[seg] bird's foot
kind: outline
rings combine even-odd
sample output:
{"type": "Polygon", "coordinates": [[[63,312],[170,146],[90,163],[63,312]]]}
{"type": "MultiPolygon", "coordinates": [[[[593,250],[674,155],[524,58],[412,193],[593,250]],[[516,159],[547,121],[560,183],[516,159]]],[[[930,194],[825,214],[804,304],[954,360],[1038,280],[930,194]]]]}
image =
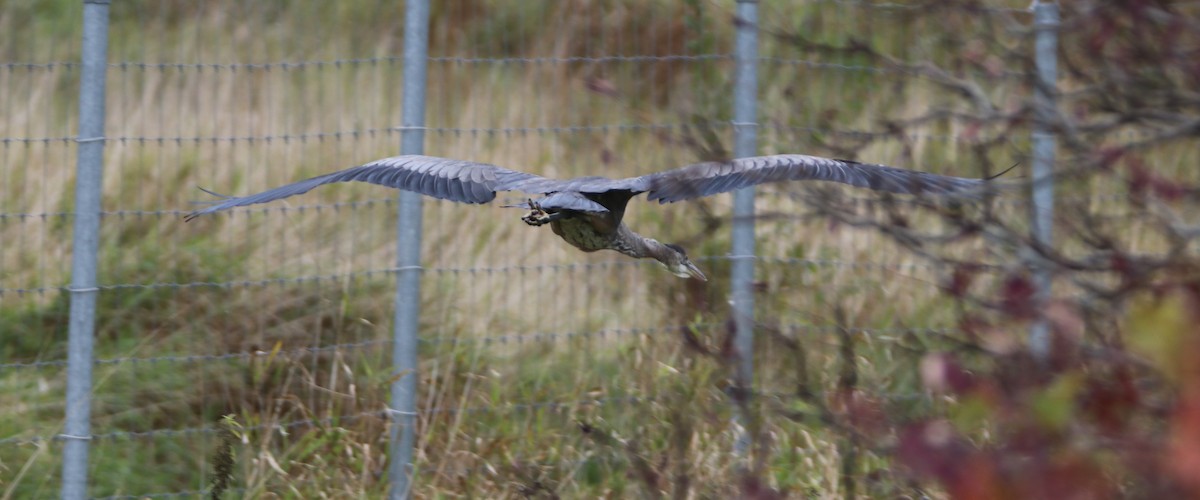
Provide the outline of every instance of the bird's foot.
{"type": "Polygon", "coordinates": [[[522,217],[522,221],[531,226],[540,226],[548,223],[552,221],[551,215],[542,209],[539,204],[531,199],[527,200],[531,210],[527,215],[522,217]]]}
{"type": "Polygon", "coordinates": [[[547,213],[532,211],[520,219],[530,226],[540,226],[549,222],[547,213]]]}

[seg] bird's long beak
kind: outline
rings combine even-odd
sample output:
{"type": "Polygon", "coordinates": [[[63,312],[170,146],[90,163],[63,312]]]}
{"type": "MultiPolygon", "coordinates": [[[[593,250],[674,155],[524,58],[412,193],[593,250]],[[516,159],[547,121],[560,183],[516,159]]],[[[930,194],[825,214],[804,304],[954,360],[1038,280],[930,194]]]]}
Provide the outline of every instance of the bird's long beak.
{"type": "Polygon", "coordinates": [[[698,279],[702,281],[707,281],[705,274],[692,262],[689,261],[685,263],[685,269],[688,274],[693,278],[698,279]]]}

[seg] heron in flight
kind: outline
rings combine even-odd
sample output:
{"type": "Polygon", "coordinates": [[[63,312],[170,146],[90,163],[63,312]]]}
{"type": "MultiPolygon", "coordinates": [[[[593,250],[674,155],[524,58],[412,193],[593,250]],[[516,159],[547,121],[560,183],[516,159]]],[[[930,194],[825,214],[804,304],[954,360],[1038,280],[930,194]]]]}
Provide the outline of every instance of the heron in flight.
{"type": "Polygon", "coordinates": [[[978,193],[992,177],[981,179],[946,176],[888,166],[794,154],[784,154],[699,163],[637,177],[612,179],[597,176],[558,180],[484,163],[418,155],[406,155],[387,158],[242,197],[231,197],[205,191],[225,199],[185,216],[185,220],[230,208],[264,203],[308,192],[315,187],[331,183],[355,181],[366,182],[462,203],[481,204],[493,201],[498,191],[517,191],[538,197],[518,206],[531,210],[521,219],[530,226],[550,225],[553,232],[581,251],[614,250],[634,258],[654,258],[679,277],[706,280],[704,273],[690,260],[682,247],[637,234],[622,221],[628,201],[638,194],[647,193],[647,199],[664,204],[713,195],[763,183],[793,180],[827,181],[880,191],[902,194],[968,196],[978,193]]]}

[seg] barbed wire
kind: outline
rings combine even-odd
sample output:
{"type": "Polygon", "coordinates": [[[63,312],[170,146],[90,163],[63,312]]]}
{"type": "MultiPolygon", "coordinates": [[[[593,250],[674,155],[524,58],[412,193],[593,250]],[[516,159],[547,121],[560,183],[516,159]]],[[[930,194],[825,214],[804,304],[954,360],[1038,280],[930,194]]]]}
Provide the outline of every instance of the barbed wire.
{"type": "MultiPolygon", "coordinates": [[[[187,364],[234,360],[244,360],[253,358],[294,357],[341,351],[371,348],[391,344],[393,339],[381,339],[359,342],[335,344],[317,347],[306,347],[274,351],[258,350],[254,351],[208,355],[176,355],[145,357],[125,357],[97,359],[93,362],[98,365],[119,364],[143,364],[178,363],[187,364]]],[[[653,333],[674,330],[685,327],[672,327],[620,328],[572,332],[554,332],[523,334],[511,334],[485,337],[469,338],[458,337],[450,338],[419,338],[418,342],[426,344],[461,344],[480,343],[485,345],[557,340],[581,337],[612,337],[653,333]]],[[[0,363],[0,369],[19,369],[61,367],[67,365],[67,360],[50,360],[25,363],[0,363]]]]}
{"type": "MultiPolygon", "coordinates": [[[[218,425],[174,429],[157,429],[146,431],[118,431],[92,434],[86,438],[93,442],[184,437],[202,435],[212,435],[226,431],[218,425]]],[[[355,414],[299,420],[282,423],[247,425],[238,430],[248,432],[268,430],[275,431],[288,431],[299,428],[331,424],[335,422],[351,422],[370,417],[386,417],[386,411],[372,411],[355,414]]],[[[52,443],[59,443],[76,438],[57,435],[51,436],[13,437],[0,439],[0,445],[22,445],[52,443]]]]}
{"type": "MultiPolygon", "coordinates": [[[[227,289],[265,287],[275,285],[338,282],[348,279],[363,279],[400,273],[401,268],[390,267],[379,269],[320,275],[252,280],[138,283],[104,284],[95,286],[100,290],[221,288],[227,289]]],[[[458,275],[487,276],[501,274],[528,274],[554,272],[588,272],[626,267],[652,265],[656,263],[643,260],[623,259],[603,262],[581,262],[558,264],[545,264],[455,268],[447,267],[421,268],[421,272],[442,275],[458,275]]],[[[887,271],[948,268],[954,265],[932,262],[905,262],[899,263],[782,257],[754,256],[757,261],[770,264],[797,265],[887,271]]],[[[14,294],[19,296],[71,291],[69,284],[56,286],[28,288],[0,288],[0,298],[7,294],[14,294]]],[[[716,262],[730,260],[731,256],[697,256],[691,260],[702,262],[716,262]]],[[[980,270],[985,271],[992,268],[981,265],[980,270]]]]}
{"type": "MultiPolygon", "coordinates": [[[[392,340],[379,339],[360,342],[334,344],[316,347],[305,347],[274,351],[256,351],[206,355],[174,355],[143,357],[98,358],[93,361],[94,365],[128,364],[139,365],[153,365],[170,363],[189,364],[257,358],[270,359],[276,357],[288,358],[341,351],[362,349],[390,344],[392,340]]],[[[37,361],[25,363],[0,363],[0,369],[34,369],[67,366],[67,359],[37,361]]]]}
{"type": "MultiPolygon", "coordinates": [[[[506,413],[580,407],[604,407],[647,404],[662,401],[660,397],[628,395],[563,401],[545,401],[529,403],[512,403],[467,407],[438,407],[416,410],[417,416],[426,416],[489,413],[506,413]]],[[[227,431],[221,426],[209,425],[174,429],[154,429],[146,431],[117,431],[93,434],[85,438],[95,443],[213,435],[227,431]]],[[[388,419],[392,411],[385,409],[346,415],[297,420],[281,423],[266,423],[241,426],[239,432],[290,431],[302,428],[346,424],[371,418],[388,419]]],[[[55,435],[51,436],[9,437],[0,439],[0,446],[13,446],[51,444],[79,438],[72,436],[55,435]]],[[[923,392],[907,393],[879,394],[882,399],[898,401],[928,398],[930,394],[923,392]]],[[[794,394],[757,392],[756,397],[795,397],[794,394]]]]}
{"type": "MultiPolygon", "coordinates": [[[[393,65],[403,64],[403,56],[380,56],[380,57],[298,61],[287,61],[260,63],[202,63],[125,61],[108,63],[109,68],[121,70],[143,70],[210,71],[214,72],[227,71],[266,72],[279,70],[284,71],[362,66],[393,65]]],[[[727,54],[669,54],[663,55],[528,57],[478,57],[432,56],[425,59],[430,62],[463,65],[540,65],[586,63],[623,63],[693,62],[725,60],[733,57],[727,54]]],[[[61,68],[72,70],[79,67],[80,63],[72,61],[51,61],[42,63],[22,62],[1,63],[0,67],[11,71],[19,69],[38,70],[61,68]]]]}
{"type": "MultiPolygon", "coordinates": [[[[763,130],[844,136],[850,138],[923,140],[953,143],[962,142],[974,144],[991,140],[988,136],[973,134],[938,134],[930,133],[835,129],[785,123],[769,120],[764,123],[736,124],[731,121],[714,120],[683,122],[559,125],[547,125],[527,127],[445,127],[431,126],[413,127],[395,126],[319,132],[236,136],[119,136],[88,139],[96,141],[162,145],[167,144],[241,142],[253,143],[296,142],[369,138],[379,136],[394,137],[407,130],[419,130],[441,136],[542,136],[583,133],[629,133],[649,131],[680,130],[698,127],[720,129],[751,126],[763,130]]],[[[15,144],[58,143],[71,144],[77,141],[77,136],[41,137],[0,137],[0,147],[15,144]]],[[[1133,141],[1153,136],[1153,131],[1142,129],[1129,129],[1112,133],[1113,138],[1133,141]]],[[[1019,140],[1010,133],[999,139],[1014,143],[1019,140]]]]}
{"type": "Polygon", "coordinates": [[[930,3],[924,3],[908,4],[892,2],[875,2],[867,0],[806,0],[810,3],[831,4],[846,7],[868,8],[886,11],[905,11],[943,9],[963,10],[982,13],[999,13],[1032,15],[1030,7],[1013,7],[970,5],[930,3]]]}
{"type": "MultiPolygon", "coordinates": [[[[303,204],[299,205],[268,207],[256,207],[227,213],[268,213],[278,210],[301,213],[309,211],[320,212],[326,210],[338,211],[343,209],[352,210],[371,208],[377,205],[390,206],[396,204],[396,197],[391,197],[342,202],[303,204]]],[[[165,217],[182,217],[190,214],[196,210],[114,210],[100,212],[100,218],[114,218],[118,219],[152,217],[160,218],[165,217]]],[[[0,213],[0,223],[7,219],[18,219],[22,222],[26,219],[40,219],[73,217],[77,212],[45,212],[41,213],[0,213]]],[[[431,198],[426,201],[436,203],[455,203],[431,198]]],[[[204,204],[208,202],[192,202],[199,204],[204,204]]]]}
{"type": "MultiPolygon", "coordinates": [[[[253,136],[124,136],[96,138],[105,142],[174,144],[191,143],[245,142],[296,142],[319,141],[327,139],[340,140],[344,138],[358,139],[365,136],[374,137],[378,135],[395,136],[407,130],[419,130],[440,135],[464,135],[513,136],[544,135],[565,133],[630,132],[650,130],[667,130],[698,126],[713,127],[732,127],[731,122],[641,123],[586,125],[571,125],[524,127],[383,127],[337,131],[253,136]]],[[[15,143],[47,143],[58,142],[71,143],[76,141],[76,137],[55,137],[19,138],[0,138],[0,144],[15,143]]]]}
{"type": "MultiPolygon", "coordinates": [[[[242,207],[226,212],[219,216],[232,217],[236,214],[296,213],[367,209],[379,206],[393,206],[397,202],[394,196],[353,201],[303,204],[297,205],[273,205],[250,207],[242,207]]],[[[112,210],[99,212],[101,218],[107,218],[182,217],[192,213],[196,210],[112,210]]],[[[844,199],[851,203],[883,205],[891,204],[912,205],[925,205],[930,201],[916,198],[894,197],[889,198],[858,196],[849,196],[844,199]]],[[[1112,192],[1080,195],[1062,195],[1055,198],[1062,202],[1103,202],[1124,201],[1129,199],[1129,194],[1112,192]]],[[[8,213],[0,212],[0,224],[9,219],[15,219],[22,224],[27,219],[49,219],[74,217],[78,213],[70,211],[63,212],[38,212],[34,213],[18,212],[8,213]]],[[[802,199],[809,195],[807,190],[763,190],[756,192],[757,196],[777,198],[802,199]]],[[[995,199],[988,202],[998,206],[1028,207],[1028,201],[1023,199],[995,199]]],[[[458,202],[428,198],[426,202],[458,206],[458,202]]],[[[523,198],[513,197],[511,201],[520,202],[523,198]]],[[[772,214],[772,220],[778,220],[778,214],[772,214]]],[[[207,202],[193,202],[202,204],[207,202]]]]}
{"type": "MultiPolygon", "coordinates": [[[[212,489],[203,489],[201,490],[187,490],[172,492],[167,492],[151,493],[132,495],[116,495],[100,497],[93,497],[89,500],[130,500],[153,499],[163,498],[208,497],[212,494],[212,489]]],[[[241,494],[248,491],[244,488],[228,488],[223,491],[232,494],[241,494]]]]}
{"type": "MultiPolygon", "coordinates": [[[[379,56],[379,57],[289,61],[258,63],[197,63],[124,61],[108,63],[109,68],[121,70],[171,70],[184,71],[188,70],[203,71],[284,71],[362,66],[397,65],[404,63],[404,56],[379,56]]],[[[566,56],[526,57],[481,57],[431,56],[425,59],[430,62],[464,65],[544,65],[586,63],[642,63],[719,61],[733,58],[728,54],[666,54],[662,55],[566,56]]],[[[81,64],[74,61],[51,61],[42,63],[24,62],[0,63],[0,68],[11,70],[21,69],[36,70],[60,68],[77,69],[81,64]]]]}
{"type": "MultiPolygon", "coordinates": [[[[907,64],[902,63],[884,66],[875,66],[859,65],[779,57],[760,57],[759,61],[781,66],[791,66],[812,69],[825,69],[864,73],[875,75],[891,75],[915,78],[926,76],[928,71],[918,65],[907,64]]],[[[1029,72],[1005,69],[998,72],[998,74],[988,73],[978,69],[971,69],[980,75],[985,75],[990,79],[998,78],[1018,81],[1028,79],[1032,76],[1029,72]]]]}
{"type": "MultiPolygon", "coordinates": [[[[295,71],[313,69],[387,65],[399,65],[403,63],[403,56],[380,56],[382,57],[257,63],[203,63],[122,61],[109,63],[108,68],[124,71],[137,70],[215,72],[248,72],[295,71]]],[[[533,57],[483,57],[433,56],[426,59],[432,63],[467,66],[487,65],[506,66],[528,66],[574,64],[695,62],[727,61],[735,59],[732,54],[677,54],[655,55],[533,57]]],[[[873,74],[884,74],[916,76],[916,72],[901,66],[888,66],[839,63],[826,61],[775,56],[762,56],[754,59],[760,63],[873,74]]],[[[51,61],[47,62],[10,62],[0,63],[0,69],[11,71],[22,70],[50,70],[59,69],[74,70],[80,68],[80,63],[73,61],[51,61]]]]}
{"type": "MultiPolygon", "coordinates": [[[[172,355],[137,357],[98,358],[93,361],[93,365],[121,365],[193,364],[224,361],[242,361],[252,359],[288,359],[336,352],[360,350],[390,345],[393,339],[375,339],[366,341],[265,351],[260,349],[253,351],[203,355],[172,355]]],[[[418,338],[419,343],[429,345],[449,344],[454,346],[476,344],[488,346],[496,344],[520,344],[538,342],[552,342],[580,338],[612,338],[686,331],[711,331],[725,326],[717,323],[698,323],[685,325],[615,328],[561,332],[519,333],[480,337],[418,338]]],[[[798,324],[788,324],[777,327],[784,331],[806,333],[831,333],[850,331],[882,338],[905,334],[946,336],[962,333],[961,329],[953,328],[906,327],[889,327],[883,328],[855,326],[798,324]]],[[[68,361],[64,359],[0,363],[0,369],[36,369],[65,367],[68,361]]]]}
{"type": "MultiPolygon", "coordinates": [[[[586,406],[608,406],[622,404],[637,404],[653,402],[655,398],[640,396],[615,396],[604,398],[594,398],[571,401],[546,401],[530,403],[514,403],[468,407],[439,407],[416,410],[418,416],[490,413],[503,413],[586,406]]],[[[227,431],[223,427],[210,425],[173,429],[154,429],[146,431],[117,431],[93,434],[85,438],[93,442],[108,442],[213,435],[227,431]]],[[[346,415],[297,420],[281,423],[267,423],[242,426],[238,432],[287,431],[308,427],[315,427],[354,422],[370,418],[387,419],[391,412],[385,409],[346,415]]],[[[0,446],[12,446],[63,442],[78,437],[54,436],[11,437],[0,439],[0,446]]]]}
{"type": "MultiPolygon", "coordinates": [[[[763,130],[815,133],[860,138],[904,138],[910,140],[928,140],[946,142],[978,142],[986,137],[950,134],[910,133],[899,133],[886,131],[842,130],[774,122],[751,124],[736,124],[731,121],[704,121],[661,123],[590,124],[582,125],[550,125],[527,127],[438,127],[434,126],[412,127],[394,126],[322,132],[249,136],[123,136],[94,138],[98,141],[145,144],[245,142],[251,143],[294,142],[321,141],[327,139],[339,140],[346,138],[374,137],[379,135],[394,136],[408,130],[419,130],[442,136],[450,135],[461,136],[511,136],[554,135],[568,133],[625,133],[685,129],[698,127],[722,129],[732,129],[739,126],[753,126],[763,130]]],[[[0,138],[0,146],[12,143],[73,143],[78,139],[73,136],[52,137],[12,137],[0,138]]]]}

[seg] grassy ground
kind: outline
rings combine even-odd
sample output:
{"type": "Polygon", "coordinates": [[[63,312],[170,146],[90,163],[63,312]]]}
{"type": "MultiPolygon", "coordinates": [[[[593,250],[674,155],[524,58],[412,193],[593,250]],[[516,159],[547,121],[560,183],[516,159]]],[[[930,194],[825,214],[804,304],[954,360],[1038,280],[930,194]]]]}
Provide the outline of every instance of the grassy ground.
{"type": "MultiPolygon", "coordinates": [[[[98,496],[205,489],[218,443],[217,421],[230,413],[246,428],[237,441],[233,486],[251,497],[376,497],[386,491],[387,428],[380,414],[388,399],[395,208],[389,193],[370,186],[335,186],[281,203],[181,224],[179,213],[204,196],[195,186],[243,194],[396,153],[400,118],[401,7],[383,1],[205,4],[159,1],[114,3],[110,55],[113,62],[148,62],[110,69],[101,253],[101,284],[118,286],[100,293],[96,357],[158,359],[98,363],[93,414],[92,493],[98,496]]],[[[523,227],[513,209],[426,203],[417,494],[428,497],[625,496],[674,492],[701,498],[728,497],[746,487],[737,471],[725,357],[727,260],[704,259],[708,285],[675,279],[652,265],[619,259],[613,254],[581,255],[547,233],[523,227]]],[[[760,251],[756,378],[763,395],[753,406],[751,426],[763,435],[756,458],[767,484],[793,496],[840,497],[852,476],[861,495],[892,496],[910,492],[886,457],[855,453],[856,446],[816,411],[852,359],[859,384],[889,420],[943,412],[949,403],[922,392],[915,373],[919,358],[943,341],[924,329],[952,327],[953,305],[937,291],[949,271],[930,267],[878,235],[804,218],[803,188],[769,186],[761,198],[760,251]],[[848,337],[836,325],[856,327],[848,337]]],[[[509,165],[548,175],[632,175],[702,159],[695,144],[705,127],[597,127],[602,125],[691,124],[728,121],[729,61],[430,63],[427,153],[509,165]]],[[[78,67],[0,67],[0,138],[48,138],[0,145],[0,237],[6,248],[0,255],[0,360],[25,363],[65,358],[68,271],[74,150],[74,107],[78,67]]],[[[432,42],[434,55],[474,58],[728,53],[730,8],[723,2],[435,2],[432,42]]],[[[882,129],[888,121],[957,102],[936,86],[908,75],[860,68],[862,59],[826,56],[832,67],[766,62],[762,74],[762,151],[838,154],[848,141],[836,131],[882,129]]],[[[960,48],[947,46],[951,31],[976,29],[982,21],[953,11],[938,19],[832,3],[765,2],[766,26],[833,44],[856,37],[903,60],[947,60],[960,48]]],[[[1010,164],[1027,147],[1023,136],[986,151],[984,167],[956,123],[937,122],[909,130],[909,141],[880,140],[857,152],[858,158],[969,176],[1010,164]]],[[[13,2],[0,10],[1,50],[7,61],[75,61],[80,17],[75,2],[13,2]]],[[[65,376],[61,366],[0,369],[0,437],[51,436],[61,429],[65,376]]],[[[728,197],[679,206],[632,205],[628,221],[642,233],[685,243],[695,256],[721,256],[728,249],[728,197]]],[[[0,444],[0,491],[15,499],[51,495],[59,485],[60,444],[0,444]]],[[[996,80],[986,90],[999,102],[1017,102],[1026,92],[1019,81],[996,80]]],[[[762,50],[767,57],[821,59],[766,36],[762,50]]],[[[1161,157],[1168,170],[1195,160],[1195,152],[1168,151],[1161,157]]],[[[714,137],[729,145],[729,129],[717,126],[714,137]]],[[[1017,217],[1019,204],[1001,208],[1017,217]]]]}

